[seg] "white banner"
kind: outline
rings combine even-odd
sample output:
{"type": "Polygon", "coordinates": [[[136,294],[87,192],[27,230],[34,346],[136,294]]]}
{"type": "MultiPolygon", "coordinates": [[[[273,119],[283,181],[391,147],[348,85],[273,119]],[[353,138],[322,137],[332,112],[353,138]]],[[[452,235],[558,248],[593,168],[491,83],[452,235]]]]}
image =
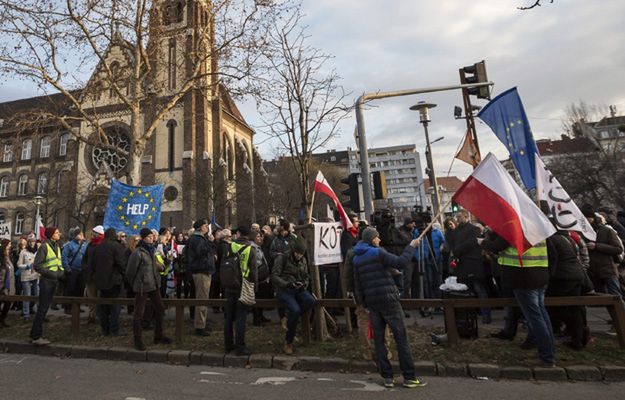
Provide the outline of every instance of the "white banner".
{"type": "Polygon", "coordinates": [[[335,222],[333,223],[314,223],[314,263],[317,265],[322,265],[338,263],[342,262],[340,247],[340,239],[343,229],[340,222],[335,222]]]}
{"type": "Polygon", "coordinates": [[[11,231],[12,233],[11,226],[11,222],[9,221],[2,221],[4,222],[0,222],[0,239],[11,239],[11,231]]]}
{"type": "Polygon", "coordinates": [[[536,170],[536,184],[537,196],[539,201],[546,201],[553,216],[553,220],[558,230],[572,230],[581,232],[584,237],[591,241],[596,241],[596,233],[580,210],[557,180],[545,166],[540,157],[535,156],[536,170]]]}

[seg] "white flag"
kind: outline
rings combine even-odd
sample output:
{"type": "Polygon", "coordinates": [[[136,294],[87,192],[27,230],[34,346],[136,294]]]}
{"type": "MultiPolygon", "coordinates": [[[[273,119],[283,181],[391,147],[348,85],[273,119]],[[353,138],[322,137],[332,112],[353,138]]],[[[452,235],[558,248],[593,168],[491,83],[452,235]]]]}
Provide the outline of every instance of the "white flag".
{"type": "Polygon", "coordinates": [[[596,241],[596,233],[580,210],[567,193],[558,181],[545,166],[541,158],[535,156],[536,170],[536,182],[537,196],[539,201],[546,201],[551,211],[557,229],[579,231],[587,239],[591,241],[596,241]]]}

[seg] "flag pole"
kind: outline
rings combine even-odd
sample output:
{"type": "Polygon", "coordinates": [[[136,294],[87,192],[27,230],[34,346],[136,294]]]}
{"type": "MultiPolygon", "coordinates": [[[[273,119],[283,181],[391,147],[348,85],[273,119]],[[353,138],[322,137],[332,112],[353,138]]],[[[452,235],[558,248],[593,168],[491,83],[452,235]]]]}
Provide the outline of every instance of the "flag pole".
{"type": "Polygon", "coordinates": [[[444,210],[452,203],[453,198],[451,198],[438,212],[436,216],[432,218],[432,220],[420,234],[417,239],[421,240],[426,233],[432,228],[433,224],[437,222],[438,218],[443,214],[444,214],[444,210]]]}
{"type": "Polygon", "coordinates": [[[312,220],[312,215],[314,207],[315,193],[316,193],[315,190],[313,190],[311,199],[310,210],[306,212],[308,212],[308,224],[310,224],[312,220]]]}

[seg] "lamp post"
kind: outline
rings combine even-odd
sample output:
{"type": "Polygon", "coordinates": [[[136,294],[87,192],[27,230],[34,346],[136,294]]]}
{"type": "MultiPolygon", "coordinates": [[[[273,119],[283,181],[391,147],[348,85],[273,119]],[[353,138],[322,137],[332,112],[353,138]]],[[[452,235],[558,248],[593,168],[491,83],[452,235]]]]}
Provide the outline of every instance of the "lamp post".
{"type": "MultiPolygon", "coordinates": [[[[429,109],[436,107],[436,104],[420,101],[415,105],[410,107],[410,110],[418,111],[420,116],[420,121],[424,127],[426,142],[426,159],[428,170],[428,178],[433,189],[432,202],[434,215],[438,215],[439,211],[440,203],[438,191],[438,187],[431,152],[431,143],[429,139],[428,124],[430,122],[429,109]]],[[[434,141],[436,142],[442,140],[442,136],[434,141]]]]}
{"type": "Polygon", "coordinates": [[[35,204],[37,208],[36,209],[36,214],[35,218],[34,229],[37,236],[39,233],[39,229],[38,222],[40,218],[40,207],[42,203],[43,197],[38,195],[33,198],[35,204]]]}

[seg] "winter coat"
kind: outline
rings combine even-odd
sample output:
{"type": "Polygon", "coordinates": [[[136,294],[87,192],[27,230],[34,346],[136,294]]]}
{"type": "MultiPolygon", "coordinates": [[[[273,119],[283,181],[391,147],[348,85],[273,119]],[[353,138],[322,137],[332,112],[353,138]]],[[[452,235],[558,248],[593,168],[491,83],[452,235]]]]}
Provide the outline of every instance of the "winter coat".
{"type": "Polygon", "coordinates": [[[36,253],[32,253],[27,249],[23,249],[20,253],[18,261],[17,266],[20,271],[20,278],[21,282],[31,281],[39,279],[39,274],[33,269],[33,265],[36,253]]]}
{"type": "Polygon", "coordinates": [[[273,285],[276,290],[287,289],[291,283],[299,282],[303,283],[303,289],[306,289],[309,285],[309,272],[306,257],[302,257],[299,261],[295,259],[294,254],[290,250],[285,253],[278,256],[275,260],[271,276],[273,285]]]}
{"type": "Polygon", "coordinates": [[[104,238],[103,236],[99,236],[91,239],[86,248],[81,261],[82,270],[84,278],[86,284],[92,283],[94,275],[92,267],[93,263],[89,261],[94,259],[94,252],[97,246],[98,246],[103,242],[104,238]]]}
{"type": "Polygon", "coordinates": [[[57,249],[60,250],[59,248],[60,244],[51,240],[46,240],[38,249],[33,262],[33,267],[40,275],[43,278],[56,281],[64,276],[64,271],[60,268],[56,271],[52,271],[46,268],[42,268],[42,266],[45,262],[47,255],[48,245],[51,246],[55,254],[57,253],[57,249]]]}
{"type": "Polygon", "coordinates": [[[280,235],[275,236],[272,242],[270,249],[270,258],[275,262],[278,256],[282,254],[285,254],[291,250],[291,248],[297,237],[293,234],[289,234],[288,236],[284,237],[280,235]]]}
{"type": "Polygon", "coordinates": [[[398,305],[400,298],[399,290],[395,282],[391,273],[391,268],[403,269],[413,256],[414,252],[414,248],[408,245],[404,249],[400,257],[388,252],[382,248],[373,246],[361,241],[354,247],[352,261],[354,272],[354,292],[358,296],[357,300],[358,304],[362,304],[367,308],[374,310],[382,310],[394,304],[398,305]]]}
{"type": "Polygon", "coordinates": [[[568,232],[559,232],[547,239],[548,256],[549,260],[550,286],[573,286],[577,284],[581,285],[584,278],[584,273],[583,268],[577,256],[577,252],[573,240],[568,237],[568,232]]]}
{"type": "Polygon", "coordinates": [[[187,244],[186,254],[188,270],[193,274],[200,273],[209,275],[213,275],[216,271],[215,262],[216,248],[214,244],[208,240],[208,238],[199,231],[195,231],[190,237],[187,244]]]}
{"type": "Polygon", "coordinates": [[[80,243],[75,240],[72,240],[65,245],[62,250],[62,263],[64,268],[66,272],[78,271],[82,271],[82,259],[85,253],[87,245],[84,241],[80,243]]]}
{"type": "MultiPolygon", "coordinates": [[[[258,266],[257,251],[255,250],[255,246],[260,252],[260,248],[253,243],[251,243],[247,238],[237,239],[233,242],[239,245],[244,245],[250,246],[250,251],[248,261],[249,274],[246,280],[255,284],[255,289],[259,288],[258,287],[258,266]]],[[[224,288],[225,292],[241,294],[241,287],[234,289],[224,288]]],[[[231,249],[232,243],[229,244],[231,249]]]]}
{"type": "Polygon", "coordinates": [[[479,231],[477,227],[467,222],[458,225],[451,238],[450,249],[453,254],[458,260],[455,274],[459,280],[465,282],[472,277],[478,279],[482,279],[486,276],[482,255],[482,251],[477,242],[479,231]]]}
{"type": "MultiPolygon", "coordinates": [[[[432,229],[430,234],[424,235],[422,242],[415,252],[415,256],[414,257],[416,261],[426,260],[431,259],[430,252],[434,251],[435,261],[439,262],[442,260],[441,247],[445,242],[445,238],[442,232],[438,229],[432,229]],[[431,238],[431,244],[430,246],[430,236],[431,238]]],[[[419,235],[418,229],[415,229],[413,233],[413,238],[417,238],[419,235]]]]}
{"type": "Polygon", "coordinates": [[[161,279],[156,267],[155,257],[143,246],[139,245],[131,255],[128,261],[125,278],[128,283],[132,286],[133,291],[137,294],[149,293],[159,289],[161,284],[161,279]]]}
{"type": "Polygon", "coordinates": [[[7,295],[15,295],[15,280],[14,267],[10,256],[5,259],[4,265],[0,265],[0,293],[4,293],[7,295]]]}
{"type": "Polygon", "coordinates": [[[605,225],[597,225],[595,228],[597,235],[594,249],[589,249],[590,261],[590,267],[589,271],[594,279],[605,279],[618,276],[617,265],[614,261],[613,257],[623,253],[623,246],[617,235],[616,231],[610,227],[605,225]]]}
{"type": "Polygon", "coordinates": [[[100,245],[96,246],[93,252],[93,258],[88,261],[93,272],[94,280],[96,286],[98,290],[107,290],[123,284],[123,279],[126,266],[125,253],[125,248],[116,240],[112,239],[108,239],[103,241],[100,245]]]}

